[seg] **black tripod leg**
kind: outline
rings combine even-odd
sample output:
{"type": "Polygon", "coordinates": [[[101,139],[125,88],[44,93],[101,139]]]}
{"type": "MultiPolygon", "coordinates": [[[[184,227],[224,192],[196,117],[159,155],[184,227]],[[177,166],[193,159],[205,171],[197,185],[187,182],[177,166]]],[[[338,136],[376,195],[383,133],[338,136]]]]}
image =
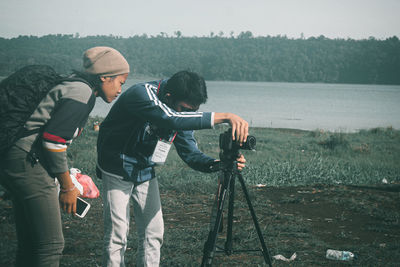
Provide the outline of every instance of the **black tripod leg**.
{"type": "Polygon", "coordinates": [[[250,212],[256,229],[261,245],[264,258],[265,262],[266,263],[270,266],[272,266],[270,255],[266,246],[264,240],[261,230],[259,226],[257,218],[251,202],[249,196],[247,189],[245,185],[244,180],[242,176],[238,171],[237,175],[241,184],[250,212]]]}
{"type": "Polygon", "coordinates": [[[224,179],[223,183],[222,190],[219,190],[218,203],[217,208],[217,212],[214,225],[210,231],[206,243],[204,244],[203,255],[201,266],[211,266],[215,251],[217,237],[220,226],[222,219],[224,201],[226,197],[231,180],[232,174],[228,172],[224,172],[224,179]]]}
{"type": "Polygon", "coordinates": [[[233,243],[232,239],[233,225],[233,219],[234,201],[235,181],[235,179],[232,179],[230,183],[229,194],[229,200],[228,213],[227,232],[227,236],[225,244],[225,251],[227,255],[231,255],[233,252],[233,248],[232,243],[233,243]]]}
{"type": "MultiPolygon", "coordinates": [[[[223,189],[224,181],[224,175],[222,174],[220,178],[219,176],[218,182],[217,193],[216,191],[215,197],[214,204],[213,202],[210,218],[210,226],[209,231],[212,231],[216,221],[216,217],[219,204],[220,200],[221,193],[223,189]]],[[[219,233],[222,232],[223,224],[223,217],[222,215],[221,222],[219,232],[219,233]]]]}

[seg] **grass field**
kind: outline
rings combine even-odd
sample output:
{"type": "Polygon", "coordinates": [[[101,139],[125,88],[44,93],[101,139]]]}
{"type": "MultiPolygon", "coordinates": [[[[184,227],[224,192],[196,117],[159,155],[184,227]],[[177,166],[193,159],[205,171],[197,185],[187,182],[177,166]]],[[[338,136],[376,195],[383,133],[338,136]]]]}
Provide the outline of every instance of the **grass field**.
{"type": "MultiPolygon", "coordinates": [[[[288,258],[296,252],[297,258],[289,263],[273,259],[273,266],[336,266],[340,265],[363,266],[399,266],[400,256],[400,131],[389,128],[380,128],[351,133],[261,128],[252,128],[250,134],[257,138],[257,151],[242,151],[247,160],[247,167],[242,172],[271,256],[281,254],[288,258]],[[324,254],[328,248],[352,251],[358,258],[351,262],[339,262],[326,259],[324,254]]],[[[171,150],[166,164],[156,170],[159,179],[165,224],[165,238],[162,250],[162,266],[199,266],[202,258],[202,250],[208,234],[210,213],[217,186],[218,173],[204,174],[191,170],[179,158],[175,152],[171,150]]],[[[101,198],[88,201],[93,205],[84,220],[63,215],[64,232],[66,243],[61,266],[101,266],[102,249],[102,209],[101,198]]],[[[101,180],[95,178],[96,146],[97,132],[92,130],[93,121],[100,118],[92,118],[81,137],[74,141],[68,152],[71,165],[94,178],[97,185],[101,189],[101,180]]],[[[237,185],[234,213],[233,240],[234,249],[259,248],[259,242],[239,185],[237,185]]],[[[0,231],[2,235],[0,243],[0,266],[12,266],[16,245],[16,240],[10,201],[0,201],[0,231]]],[[[260,252],[246,252],[229,255],[217,254],[214,259],[214,266],[262,266],[264,261],[260,252]]],[[[196,131],[199,148],[206,153],[218,158],[219,148],[219,134],[228,128],[224,126],[211,130],[196,131]]],[[[136,243],[135,225],[132,217],[126,261],[127,266],[134,266],[136,243]]],[[[223,246],[226,226],[218,239],[218,243],[223,246]]]]}

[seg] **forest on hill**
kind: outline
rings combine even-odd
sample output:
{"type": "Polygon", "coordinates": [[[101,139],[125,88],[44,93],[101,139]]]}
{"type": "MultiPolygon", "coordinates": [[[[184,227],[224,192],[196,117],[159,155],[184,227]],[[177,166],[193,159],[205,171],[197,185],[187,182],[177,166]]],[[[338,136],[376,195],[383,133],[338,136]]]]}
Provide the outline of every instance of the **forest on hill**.
{"type": "Polygon", "coordinates": [[[345,39],[330,39],[323,36],[306,38],[292,39],[282,36],[276,36],[254,37],[251,32],[243,32],[236,36],[225,37],[220,35],[212,35],[205,37],[183,37],[179,31],[173,37],[162,34],[155,36],[142,35],[125,38],[114,36],[93,36],[81,37],[77,34],[73,35],[58,34],[39,37],[35,36],[21,36],[9,39],[0,37],[0,76],[6,76],[22,66],[29,64],[47,64],[52,66],[61,73],[69,73],[73,69],[81,69],[81,57],[84,50],[94,46],[110,46],[115,48],[125,55],[133,70],[134,74],[162,77],[167,77],[180,70],[186,69],[198,72],[207,80],[256,81],[289,82],[383,84],[400,84],[400,40],[395,36],[380,41],[372,37],[363,40],[345,39]]]}

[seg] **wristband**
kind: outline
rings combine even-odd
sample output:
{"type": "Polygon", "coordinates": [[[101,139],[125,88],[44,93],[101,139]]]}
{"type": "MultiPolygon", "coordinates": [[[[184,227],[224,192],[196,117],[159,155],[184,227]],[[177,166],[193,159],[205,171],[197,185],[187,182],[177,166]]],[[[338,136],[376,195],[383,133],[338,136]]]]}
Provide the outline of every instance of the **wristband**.
{"type": "Polygon", "coordinates": [[[75,185],[69,189],[64,189],[60,188],[60,192],[65,193],[73,191],[76,187],[75,185]]]}

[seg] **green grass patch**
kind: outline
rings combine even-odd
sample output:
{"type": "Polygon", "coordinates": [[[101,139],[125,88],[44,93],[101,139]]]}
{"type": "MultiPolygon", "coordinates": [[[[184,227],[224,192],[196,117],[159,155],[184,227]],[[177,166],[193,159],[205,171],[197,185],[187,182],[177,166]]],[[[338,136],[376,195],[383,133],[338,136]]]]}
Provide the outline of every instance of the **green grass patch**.
{"type": "MultiPolygon", "coordinates": [[[[363,130],[357,133],[335,133],[320,131],[305,131],[284,129],[252,128],[249,133],[257,138],[257,146],[256,151],[240,151],[246,156],[247,166],[242,173],[248,184],[265,184],[271,186],[291,186],[321,184],[345,184],[360,185],[381,184],[384,179],[389,184],[400,183],[400,131],[389,128],[379,128],[368,130],[363,130]]],[[[191,170],[179,157],[176,152],[172,149],[164,166],[157,168],[156,172],[163,187],[173,189],[209,191],[206,184],[215,184],[215,174],[204,174],[191,170]]],[[[95,176],[96,150],[97,133],[93,129],[93,121],[101,121],[101,118],[91,118],[81,137],[75,140],[68,151],[71,166],[79,168],[90,175],[95,176]]],[[[212,130],[201,130],[194,132],[200,148],[203,152],[219,159],[219,134],[226,130],[227,126],[219,126],[212,130]]]]}

